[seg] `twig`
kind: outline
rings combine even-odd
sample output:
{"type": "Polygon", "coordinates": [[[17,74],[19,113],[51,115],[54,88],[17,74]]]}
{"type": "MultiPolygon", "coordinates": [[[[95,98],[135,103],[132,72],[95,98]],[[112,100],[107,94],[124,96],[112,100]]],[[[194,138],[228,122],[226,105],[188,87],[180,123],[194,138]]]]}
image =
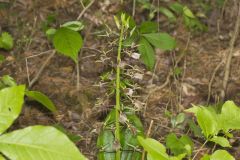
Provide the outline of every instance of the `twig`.
{"type": "Polygon", "coordinates": [[[36,83],[40,76],[43,71],[54,55],[55,55],[56,51],[54,49],[53,51],[46,60],[37,73],[34,78],[30,81],[29,85],[29,89],[30,88],[36,83]]]}
{"type": "Polygon", "coordinates": [[[132,12],[132,16],[134,19],[136,8],[136,0],[133,0],[133,7],[132,12]]]}
{"type": "Polygon", "coordinates": [[[34,58],[42,55],[45,54],[51,53],[53,50],[49,50],[47,51],[41,52],[41,53],[26,57],[25,60],[26,69],[27,73],[28,84],[30,84],[30,80],[31,82],[30,78],[28,64],[28,59],[34,58]]]}
{"type": "Polygon", "coordinates": [[[240,2],[239,2],[237,19],[236,21],[235,28],[232,39],[231,38],[230,45],[229,54],[227,58],[227,61],[225,66],[224,75],[223,84],[223,88],[221,92],[221,98],[223,102],[224,100],[226,95],[226,91],[229,78],[230,73],[231,63],[233,55],[233,51],[235,43],[239,33],[240,19],[240,2]]]}
{"type": "Polygon", "coordinates": [[[208,141],[209,140],[206,140],[197,152],[192,159],[193,160],[196,158],[200,151],[201,151],[208,141]]]}
{"type": "Polygon", "coordinates": [[[209,82],[208,89],[208,93],[207,104],[209,104],[212,90],[212,84],[216,75],[217,71],[218,71],[225,61],[225,57],[216,67],[213,72],[213,73],[209,82]]]}
{"type": "Polygon", "coordinates": [[[88,9],[89,8],[90,8],[95,1],[96,0],[92,0],[82,11],[77,18],[77,20],[80,20],[83,15],[88,9]]]}
{"type": "MultiPolygon", "coordinates": [[[[151,131],[153,124],[153,122],[155,121],[151,120],[150,125],[147,132],[146,138],[150,136],[151,131]]],[[[145,160],[146,151],[144,149],[142,156],[142,160],[145,160]]]]}

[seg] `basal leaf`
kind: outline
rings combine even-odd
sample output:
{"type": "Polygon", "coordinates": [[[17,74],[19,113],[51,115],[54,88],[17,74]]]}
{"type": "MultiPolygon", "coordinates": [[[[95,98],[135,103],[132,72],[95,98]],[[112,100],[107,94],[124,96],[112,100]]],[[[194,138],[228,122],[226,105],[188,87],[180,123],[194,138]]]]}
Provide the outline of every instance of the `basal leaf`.
{"type": "Polygon", "coordinates": [[[99,150],[98,156],[98,160],[115,160],[115,151],[116,149],[114,147],[114,140],[115,142],[114,134],[111,130],[107,129],[104,129],[100,134],[97,141],[97,146],[99,150]]]}
{"type": "Polygon", "coordinates": [[[231,147],[230,143],[229,143],[228,139],[224,138],[224,137],[215,136],[209,140],[218,144],[223,147],[231,147]]]}
{"type": "Polygon", "coordinates": [[[216,151],[211,155],[210,160],[235,160],[235,158],[226,151],[224,150],[218,150],[216,151]]]}
{"type": "Polygon", "coordinates": [[[48,109],[53,112],[56,111],[56,108],[52,101],[44,94],[40,92],[36,91],[30,91],[26,90],[25,93],[27,96],[31,98],[40,103],[48,109]]]}
{"type": "Polygon", "coordinates": [[[4,132],[5,130],[9,128],[14,121],[19,115],[22,109],[22,106],[24,102],[24,96],[25,86],[21,85],[23,86],[15,86],[7,88],[0,90],[0,134],[4,132]]]}
{"type": "Polygon", "coordinates": [[[13,48],[13,39],[11,35],[7,32],[3,32],[0,37],[0,48],[2,48],[6,50],[9,50],[13,48]]]}
{"type": "Polygon", "coordinates": [[[166,152],[166,148],[160,143],[157,141],[153,139],[149,138],[144,139],[143,137],[139,136],[138,135],[138,140],[139,142],[143,147],[145,151],[147,151],[151,158],[155,160],[155,159],[162,160],[169,160],[169,157],[166,152]]]}
{"type": "Polygon", "coordinates": [[[173,50],[176,46],[176,41],[173,37],[166,33],[150,33],[148,34],[143,34],[143,38],[144,36],[147,40],[148,41],[155,47],[163,50],[173,50]]]}
{"type": "Polygon", "coordinates": [[[82,46],[83,42],[81,35],[77,32],[67,28],[63,27],[63,28],[58,29],[55,34],[53,39],[53,43],[56,50],[64,55],[69,57],[74,60],[75,64],[77,62],[78,58],[78,54],[82,46]]]}
{"type": "Polygon", "coordinates": [[[154,33],[158,31],[158,24],[155,22],[150,21],[146,21],[142,23],[139,28],[140,33],[144,34],[147,33],[154,33]]]}
{"type": "Polygon", "coordinates": [[[137,136],[142,136],[144,135],[144,131],[143,126],[139,118],[134,114],[130,113],[131,114],[126,114],[128,119],[129,123],[127,128],[123,128],[121,134],[121,142],[122,150],[121,159],[124,160],[141,160],[142,153],[137,151],[136,152],[136,148],[139,148],[140,145],[137,139],[137,136]]]}
{"type": "Polygon", "coordinates": [[[86,160],[86,158],[81,154],[76,146],[69,140],[67,136],[60,131],[53,127],[33,126],[34,127],[29,127],[9,133],[0,136],[0,150],[4,155],[10,159],[14,160],[86,160]]]}
{"type": "Polygon", "coordinates": [[[142,59],[144,63],[147,67],[149,70],[153,70],[155,63],[156,60],[155,59],[154,50],[147,40],[145,38],[141,38],[139,43],[138,50],[139,51],[141,55],[141,59],[142,59]]]}

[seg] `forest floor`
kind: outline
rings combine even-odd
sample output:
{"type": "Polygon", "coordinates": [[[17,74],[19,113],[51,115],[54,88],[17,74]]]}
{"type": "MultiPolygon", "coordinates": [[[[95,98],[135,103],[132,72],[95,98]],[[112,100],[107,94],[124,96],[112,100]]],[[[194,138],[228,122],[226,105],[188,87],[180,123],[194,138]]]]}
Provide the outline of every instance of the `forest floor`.
{"type": "MultiPolygon", "coordinates": [[[[167,133],[173,132],[178,133],[187,133],[188,129],[172,128],[170,120],[166,115],[166,109],[175,115],[194,104],[215,104],[221,100],[220,93],[222,89],[225,63],[230,47],[230,42],[234,34],[234,28],[237,17],[238,7],[229,1],[222,9],[212,4],[210,11],[201,20],[209,29],[204,32],[191,32],[179,21],[172,25],[163,14],[156,14],[152,19],[158,22],[161,30],[167,32],[175,37],[178,44],[175,51],[169,52],[156,51],[157,62],[153,72],[147,71],[142,62],[136,62],[128,57],[124,57],[122,61],[138,66],[139,73],[135,81],[140,88],[134,100],[134,105],[147,131],[151,121],[154,121],[150,136],[162,142],[167,133]],[[181,72],[180,76],[169,74],[176,63],[181,72]]],[[[56,53],[39,77],[36,83],[32,86],[32,90],[38,90],[48,95],[58,108],[58,112],[53,114],[43,109],[39,104],[27,101],[21,116],[14,126],[16,128],[21,128],[31,125],[40,124],[47,125],[60,124],[69,132],[81,136],[81,140],[77,144],[82,153],[90,159],[96,159],[97,152],[96,141],[108,111],[114,106],[114,99],[106,97],[107,87],[101,84],[100,76],[105,72],[112,70],[112,58],[117,55],[117,51],[113,36],[105,34],[111,31],[117,30],[113,18],[120,10],[132,14],[132,1],[125,1],[123,5],[117,0],[96,0],[83,14],[80,20],[84,22],[85,27],[81,33],[84,38],[84,46],[81,51],[80,58],[80,91],[76,87],[76,66],[72,60],[56,53]]],[[[76,20],[83,8],[79,0],[14,0],[7,9],[0,9],[0,31],[6,31],[13,35],[15,44],[13,50],[9,52],[0,49],[0,53],[6,57],[6,61],[0,64],[0,76],[7,75],[14,77],[19,84],[28,84],[28,78],[33,79],[40,68],[52,52],[53,48],[51,43],[47,38],[44,32],[44,26],[58,26],[64,22],[76,20]],[[28,67],[26,67],[26,57],[32,57],[28,59],[28,67]]],[[[240,39],[236,40],[225,100],[233,100],[236,104],[240,105],[240,39]]],[[[148,11],[142,8],[140,4],[137,4],[134,19],[139,23],[148,19],[148,11]]],[[[194,13],[203,12],[200,4],[186,0],[181,2],[188,6],[194,13]]],[[[240,157],[240,141],[238,140],[230,152],[236,157],[240,157]]],[[[195,138],[196,146],[201,146],[204,141],[199,138],[195,138]]],[[[207,146],[203,150],[203,154],[212,148],[207,146]]]]}

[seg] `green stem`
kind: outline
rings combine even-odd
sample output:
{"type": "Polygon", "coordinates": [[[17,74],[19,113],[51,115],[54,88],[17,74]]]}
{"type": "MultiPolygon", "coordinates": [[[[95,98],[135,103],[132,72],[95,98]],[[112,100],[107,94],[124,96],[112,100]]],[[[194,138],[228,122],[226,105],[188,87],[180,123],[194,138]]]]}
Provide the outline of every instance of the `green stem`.
{"type": "MultiPolygon", "coordinates": [[[[119,120],[120,112],[120,70],[121,56],[122,44],[124,28],[124,27],[123,23],[121,26],[121,30],[119,40],[118,50],[117,61],[117,65],[116,82],[116,104],[115,108],[116,114],[116,119],[115,126],[116,124],[115,135],[115,140],[120,146],[120,124],[119,120]]],[[[121,156],[121,153],[120,148],[121,147],[117,148],[116,153],[116,160],[120,160],[121,156]]]]}

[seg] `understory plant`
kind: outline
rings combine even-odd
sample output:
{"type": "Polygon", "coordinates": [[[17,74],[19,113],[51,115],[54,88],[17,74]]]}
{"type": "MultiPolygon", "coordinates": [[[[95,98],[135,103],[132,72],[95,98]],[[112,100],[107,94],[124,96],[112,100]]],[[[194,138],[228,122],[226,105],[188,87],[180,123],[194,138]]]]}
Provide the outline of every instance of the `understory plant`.
{"type": "MultiPolygon", "coordinates": [[[[119,31],[118,46],[116,72],[116,77],[113,84],[115,88],[113,92],[115,94],[115,98],[116,102],[115,107],[108,115],[106,119],[102,130],[98,138],[97,145],[99,149],[98,158],[100,160],[142,160],[142,152],[140,148],[140,144],[138,140],[137,141],[137,136],[144,136],[143,126],[139,118],[135,114],[134,108],[131,108],[131,103],[123,103],[124,97],[127,97],[124,92],[124,86],[131,86],[131,81],[123,78],[124,72],[121,66],[122,64],[122,58],[123,48],[125,49],[135,43],[139,46],[136,50],[139,52],[141,59],[146,66],[148,70],[153,70],[155,63],[155,53],[154,48],[159,48],[163,50],[171,50],[175,48],[176,44],[175,40],[171,36],[166,33],[162,33],[158,31],[157,25],[153,22],[147,22],[137,26],[133,19],[123,12],[120,16],[115,16],[114,18],[119,31]]],[[[100,78],[104,79],[109,76],[106,74],[100,78]]]]}
{"type": "Polygon", "coordinates": [[[73,143],[65,134],[54,127],[48,126],[43,126],[39,125],[27,127],[23,129],[7,132],[7,130],[19,116],[21,112],[24,101],[24,97],[27,91],[24,85],[15,85],[10,87],[6,87],[0,90],[0,146],[0,159],[3,160],[7,159],[14,160],[61,160],[85,160],[86,158],[80,153],[78,149],[73,143]]]}
{"type": "Polygon", "coordinates": [[[198,106],[194,106],[191,108],[186,110],[186,112],[188,112],[193,113],[196,117],[199,125],[206,140],[206,143],[211,141],[223,147],[231,147],[230,142],[229,144],[228,138],[232,138],[234,136],[230,133],[234,130],[239,130],[240,128],[240,118],[239,116],[240,112],[240,108],[233,103],[235,102],[230,101],[226,101],[220,108],[209,106],[211,107],[198,106]]]}
{"type": "Polygon", "coordinates": [[[157,14],[157,13],[161,13],[162,14],[168,18],[169,22],[174,23],[178,21],[178,19],[182,19],[184,25],[189,29],[193,31],[206,31],[207,29],[207,27],[202,23],[199,20],[194,14],[190,8],[183,4],[179,2],[173,2],[167,3],[164,5],[157,6],[151,3],[150,0],[138,0],[138,1],[142,6],[142,8],[149,10],[149,19],[153,19],[157,14]]]}
{"type": "Polygon", "coordinates": [[[79,61],[78,57],[81,47],[82,49],[83,44],[83,40],[81,34],[79,33],[84,27],[84,25],[79,21],[70,21],[65,23],[58,28],[57,29],[53,28],[49,28],[46,32],[47,37],[53,42],[54,47],[58,53],[62,54],[65,56],[69,57],[75,62],[77,70],[77,89],[79,89],[79,61]]]}
{"type": "MultiPolygon", "coordinates": [[[[232,131],[240,129],[240,118],[239,116],[240,112],[240,108],[233,103],[235,102],[230,101],[226,101],[222,106],[217,108],[212,106],[208,107],[202,106],[194,106],[191,108],[184,111],[192,113],[196,116],[198,124],[201,129],[203,136],[204,134],[205,141],[201,148],[203,148],[208,142],[212,142],[224,148],[230,148],[232,147],[227,138],[233,138],[232,131]]],[[[184,135],[179,138],[173,133],[168,135],[166,139],[166,147],[164,145],[156,140],[149,138],[144,138],[138,135],[138,140],[143,147],[148,153],[147,158],[149,160],[156,160],[154,159],[163,160],[181,160],[185,158],[191,159],[193,147],[193,143],[189,137],[184,135]],[[166,148],[170,149],[172,156],[167,153],[166,148]]],[[[231,155],[224,149],[219,149],[215,151],[211,155],[205,154],[200,160],[235,160],[235,158],[231,155]]],[[[199,152],[196,152],[192,159],[196,158],[199,152]]]]}

